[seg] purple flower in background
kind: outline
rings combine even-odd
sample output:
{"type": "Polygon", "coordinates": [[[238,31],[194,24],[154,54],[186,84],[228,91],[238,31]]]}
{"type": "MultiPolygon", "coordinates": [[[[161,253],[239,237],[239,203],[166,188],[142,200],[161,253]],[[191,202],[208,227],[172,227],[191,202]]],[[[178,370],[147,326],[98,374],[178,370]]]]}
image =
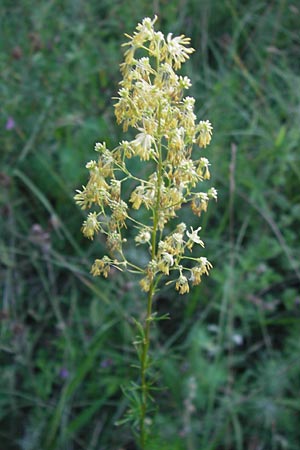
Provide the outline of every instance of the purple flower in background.
{"type": "Polygon", "coordinates": [[[13,118],[14,117],[9,116],[11,117],[8,117],[5,128],[7,129],[5,130],[11,130],[15,128],[15,122],[13,118]]]}
{"type": "Polygon", "coordinates": [[[60,378],[65,379],[67,379],[69,376],[69,372],[67,368],[64,367],[60,369],[59,374],[60,378]]]}
{"type": "Polygon", "coordinates": [[[110,367],[113,363],[112,359],[108,358],[103,360],[102,360],[100,364],[101,369],[102,368],[106,368],[110,367]]]}

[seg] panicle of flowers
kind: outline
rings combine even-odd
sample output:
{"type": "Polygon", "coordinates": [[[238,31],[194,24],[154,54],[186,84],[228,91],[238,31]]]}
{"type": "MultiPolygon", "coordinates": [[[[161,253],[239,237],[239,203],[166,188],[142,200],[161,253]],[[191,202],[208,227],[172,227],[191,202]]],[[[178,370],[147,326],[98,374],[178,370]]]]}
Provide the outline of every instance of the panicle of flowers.
{"type": "Polygon", "coordinates": [[[175,73],[195,50],[190,47],[190,39],[182,35],[174,37],[171,33],[165,36],[154,28],[157,17],[146,18],[138,24],[133,34],[126,36],[124,61],[121,65],[122,78],[115,105],[115,115],[118,124],[122,124],[125,132],[131,127],[136,131],[132,141],[122,140],[113,151],[108,149],[105,143],[96,143],[95,150],[99,159],[88,162],[86,167],[89,172],[89,181],[75,194],[75,200],[82,209],[95,209],[87,215],[82,227],[82,233],[91,240],[100,232],[106,236],[109,255],[95,261],[91,270],[92,274],[107,277],[112,266],[132,268],[143,275],[140,283],[142,290],[149,291],[164,277],[173,277],[168,283],[175,283],[175,289],[181,294],[188,293],[191,285],[200,284],[202,275],[207,275],[212,266],[205,256],[192,257],[191,253],[196,245],[202,251],[205,243],[200,236],[201,227],[194,228],[182,223],[175,225],[178,211],[186,204],[197,217],[206,211],[210,200],[217,200],[217,191],[212,187],[206,192],[200,191],[200,183],[210,179],[209,160],[201,154],[201,148],[207,147],[211,141],[213,128],[209,120],[197,120],[194,110],[195,99],[185,94],[191,86],[190,78],[175,73]],[[136,231],[133,239],[134,243],[148,249],[149,258],[147,264],[141,267],[127,259],[128,244],[124,238],[124,231],[130,223],[136,231]],[[132,174],[128,161],[136,158],[138,171],[132,174]],[[145,210],[146,223],[139,223],[139,209],[145,210]]]}

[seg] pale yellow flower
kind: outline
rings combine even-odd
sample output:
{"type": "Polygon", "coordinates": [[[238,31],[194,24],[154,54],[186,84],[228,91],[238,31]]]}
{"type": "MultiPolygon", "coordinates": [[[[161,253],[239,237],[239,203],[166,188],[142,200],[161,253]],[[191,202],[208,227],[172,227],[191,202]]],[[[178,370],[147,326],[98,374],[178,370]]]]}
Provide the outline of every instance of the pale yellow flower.
{"type": "Polygon", "coordinates": [[[151,233],[147,230],[142,229],[139,233],[135,238],[135,242],[138,244],[142,244],[149,243],[151,239],[151,233]]]}
{"type": "Polygon", "coordinates": [[[129,159],[130,158],[134,155],[134,149],[132,147],[131,142],[125,141],[127,140],[122,140],[119,145],[120,147],[124,152],[124,156],[129,159]]]}
{"type": "Polygon", "coordinates": [[[118,180],[113,178],[110,182],[110,189],[111,199],[117,201],[117,202],[120,201],[121,193],[121,182],[118,180]]]}
{"type": "Polygon", "coordinates": [[[198,227],[195,231],[192,226],[191,228],[191,232],[187,231],[186,230],[187,237],[188,235],[189,240],[187,243],[187,248],[191,251],[194,244],[195,243],[203,247],[204,247],[204,243],[198,235],[198,233],[201,229],[201,227],[198,227]]]}
{"type": "Polygon", "coordinates": [[[184,275],[180,274],[179,278],[177,280],[175,285],[175,289],[179,291],[180,294],[184,294],[189,292],[189,284],[187,279],[184,275]]]}
{"type": "Polygon", "coordinates": [[[81,192],[78,188],[76,191],[76,193],[74,197],[75,203],[80,206],[83,210],[88,208],[91,206],[92,202],[91,200],[87,198],[86,192],[86,188],[87,187],[83,186],[82,187],[83,190],[81,192]]]}
{"type": "Polygon", "coordinates": [[[115,231],[110,232],[107,237],[107,245],[111,252],[117,251],[121,252],[122,248],[122,243],[123,241],[121,236],[120,233],[115,230],[115,231]]]}
{"type": "Polygon", "coordinates": [[[110,206],[112,210],[112,219],[116,221],[120,226],[124,226],[125,224],[125,220],[127,219],[128,215],[127,211],[128,207],[128,205],[122,200],[118,201],[112,201],[110,202],[110,206]]]}
{"type": "Polygon", "coordinates": [[[106,150],[106,145],[105,141],[104,143],[97,142],[95,145],[95,148],[94,148],[96,152],[100,152],[100,153],[106,150]]]}
{"type": "Polygon", "coordinates": [[[201,269],[202,273],[207,275],[209,274],[209,270],[213,267],[211,263],[210,263],[206,257],[201,257],[196,261],[198,261],[200,269],[201,269]]]}
{"type": "Polygon", "coordinates": [[[209,198],[209,199],[213,199],[217,200],[217,190],[213,187],[209,189],[207,193],[207,194],[209,198]]]}
{"type": "Polygon", "coordinates": [[[183,35],[177,36],[173,38],[173,34],[169,33],[167,36],[167,54],[166,59],[170,58],[173,63],[176,70],[180,68],[182,64],[188,59],[190,54],[194,52],[193,48],[186,46],[190,45],[190,38],[186,37],[183,35]]]}
{"type": "Polygon", "coordinates": [[[100,230],[100,224],[98,220],[98,213],[94,212],[89,214],[87,218],[83,223],[82,229],[81,229],[84,236],[92,240],[93,240],[94,236],[94,234],[100,230]]]}
{"type": "Polygon", "coordinates": [[[137,186],[131,194],[129,201],[133,204],[132,205],[133,208],[138,210],[142,204],[145,198],[145,188],[143,184],[137,186]]]}
{"type": "Polygon", "coordinates": [[[203,192],[201,192],[196,194],[195,194],[191,203],[191,207],[193,212],[197,215],[200,216],[202,212],[206,212],[207,210],[209,199],[208,194],[203,192]]]}
{"type": "Polygon", "coordinates": [[[142,160],[149,160],[151,155],[153,152],[152,146],[155,141],[153,136],[144,132],[140,132],[142,133],[137,134],[135,140],[132,141],[132,145],[134,146],[136,150],[136,154],[141,157],[139,158],[142,160]],[[152,153],[151,151],[152,148],[152,153]]]}
{"type": "Polygon", "coordinates": [[[91,269],[91,273],[93,276],[97,276],[102,275],[106,278],[107,278],[109,273],[112,262],[112,260],[107,256],[105,256],[101,259],[96,259],[93,264],[91,269]]]}
{"type": "Polygon", "coordinates": [[[150,290],[151,282],[147,276],[143,278],[142,278],[139,283],[142,290],[142,291],[147,292],[150,290]]]}
{"type": "Polygon", "coordinates": [[[158,264],[157,266],[160,271],[166,275],[169,275],[169,268],[173,266],[174,264],[174,259],[172,255],[166,252],[164,252],[161,254],[161,258],[158,262],[158,264]]]}
{"type": "Polygon", "coordinates": [[[88,162],[85,167],[89,170],[95,169],[97,166],[97,164],[95,160],[92,160],[88,162]]]}
{"type": "Polygon", "coordinates": [[[155,15],[153,19],[147,17],[142,20],[142,23],[139,23],[136,28],[141,35],[146,39],[150,40],[152,39],[154,34],[154,30],[153,26],[157,20],[157,16],[155,15]]]}
{"type": "Polygon", "coordinates": [[[209,179],[210,179],[210,174],[209,167],[210,163],[209,163],[208,159],[203,157],[202,159],[201,157],[198,163],[197,172],[204,180],[209,179]]]}
{"type": "Polygon", "coordinates": [[[206,147],[210,143],[212,136],[212,132],[213,128],[209,120],[205,120],[207,121],[200,121],[197,130],[199,133],[197,140],[197,144],[201,147],[206,147]]]}
{"type": "Polygon", "coordinates": [[[182,89],[189,89],[192,85],[191,80],[186,76],[182,77],[181,75],[179,78],[179,84],[182,89]]]}
{"type": "Polygon", "coordinates": [[[150,280],[153,280],[155,275],[157,272],[157,263],[156,259],[153,259],[149,261],[147,268],[147,274],[150,280]]]}
{"type": "Polygon", "coordinates": [[[197,285],[201,283],[201,279],[202,271],[200,267],[196,266],[191,269],[191,274],[190,281],[191,281],[193,286],[197,285]]]}

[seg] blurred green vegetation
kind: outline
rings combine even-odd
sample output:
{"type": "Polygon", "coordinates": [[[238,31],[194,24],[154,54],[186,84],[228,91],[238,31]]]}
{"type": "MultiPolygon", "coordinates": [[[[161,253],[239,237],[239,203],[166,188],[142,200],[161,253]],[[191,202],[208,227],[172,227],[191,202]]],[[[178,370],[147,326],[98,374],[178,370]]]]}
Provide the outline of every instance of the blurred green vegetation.
{"type": "Polygon", "coordinates": [[[80,228],[83,216],[73,202],[74,191],[86,180],[85,162],[93,158],[94,141],[105,141],[113,146],[120,141],[121,131],[114,122],[112,98],[117,91],[123,33],[131,33],[141,18],[158,13],[161,31],[190,36],[196,52],[185,68],[193,83],[191,95],[196,97],[198,119],[210,119],[214,126],[213,142],[206,153],[212,164],[213,183],[219,192],[219,199],[201,219],[207,255],[215,266],[210,278],[183,299],[166,288],[155,303],[160,313],[170,312],[171,321],[159,322],[153,336],[153,349],[163,391],[158,391],[153,427],[156,436],[148,450],[300,450],[300,338],[300,252],[299,237],[300,215],[300,34],[300,7],[297,1],[183,0],[179,1],[87,0],[16,1],[2,0],[0,42],[1,100],[0,123],[1,164],[0,183],[0,256],[1,304],[0,445],[0,450],[135,450],[129,430],[114,424],[123,417],[127,404],[121,389],[136,375],[132,366],[136,357],[132,345],[134,334],[132,318],[143,315],[144,303],[136,279],[124,274],[114,274],[111,281],[90,278],[89,268],[95,256],[103,253],[102,238],[92,244],[81,237],[80,228]]]}

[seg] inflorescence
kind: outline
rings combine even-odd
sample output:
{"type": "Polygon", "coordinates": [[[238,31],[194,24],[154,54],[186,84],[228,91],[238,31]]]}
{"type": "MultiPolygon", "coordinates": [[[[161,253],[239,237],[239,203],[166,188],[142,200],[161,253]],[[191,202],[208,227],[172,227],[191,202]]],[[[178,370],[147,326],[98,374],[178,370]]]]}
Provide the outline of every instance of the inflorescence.
{"type": "Polygon", "coordinates": [[[199,284],[203,275],[207,275],[212,266],[205,256],[195,258],[191,256],[194,245],[205,247],[200,235],[201,227],[194,229],[183,223],[171,226],[172,222],[183,205],[189,205],[193,213],[199,216],[206,211],[209,201],[217,198],[217,191],[212,187],[206,192],[199,191],[200,182],[210,179],[209,162],[205,157],[201,157],[199,148],[209,145],[212,135],[212,124],[207,120],[197,122],[194,110],[195,98],[183,95],[191,86],[190,78],[175,73],[194,50],[190,46],[190,39],[183,35],[175,37],[171,34],[165,36],[154,28],[155,19],[146,18],[137,26],[133,36],[127,36],[125,59],[121,65],[122,79],[115,107],[116,122],[123,125],[124,132],[130,127],[136,130],[135,138],[130,141],[124,140],[113,150],[108,149],[105,143],[96,143],[95,148],[99,159],[88,162],[86,166],[89,172],[89,181],[74,197],[83,210],[92,208],[82,226],[83,235],[92,240],[98,232],[105,234],[109,253],[100,259],[96,259],[91,270],[91,274],[107,277],[112,267],[122,270],[127,269],[141,274],[140,287],[146,292],[150,290],[150,286],[172,273],[172,280],[166,283],[175,283],[175,289],[181,294],[189,292],[190,286],[199,284]],[[124,230],[131,223],[135,232],[134,243],[148,247],[149,262],[142,268],[127,258],[125,249],[128,244],[124,236],[124,230]],[[135,157],[140,173],[132,173],[133,164],[128,164],[135,157]],[[132,191],[128,196],[128,185],[132,191]],[[140,217],[146,218],[144,224],[140,217]],[[136,214],[144,210],[144,214],[136,214]]]}

